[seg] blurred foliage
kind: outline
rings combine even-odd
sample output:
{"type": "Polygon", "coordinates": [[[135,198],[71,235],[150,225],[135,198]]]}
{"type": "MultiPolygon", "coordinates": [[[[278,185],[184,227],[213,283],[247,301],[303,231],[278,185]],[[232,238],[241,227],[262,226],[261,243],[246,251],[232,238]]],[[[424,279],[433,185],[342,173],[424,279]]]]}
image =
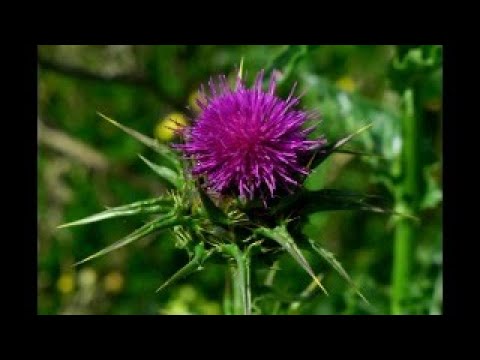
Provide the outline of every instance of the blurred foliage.
{"type": "MultiPolygon", "coordinates": [[[[38,47],[39,65],[38,92],[39,149],[38,162],[38,313],[44,314],[216,314],[228,312],[228,299],[223,299],[225,291],[231,285],[222,265],[211,266],[156,293],[156,289],[188,261],[186,254],[176,249],[168,231],[146,238],[79,267],[71,267],[75,262],[114,242],[143,224],[134,217],[115,219],[80,227],[57,230],[58,225],[87,216],[105,209],[162,194],[166,187],[137,154],[158,163],[154,153],[98,116],[99,111],[142,133],[166,142],[175,141],[174,124],[190,122],[198,110],[195,101],[198,86],[217,74],[233,75],[244,57],[243,73],[250,82],[259,69],[282,69],[280,92],[286,96],[294,82],[298,82],[297,93],[303,93],[302,106],[320,113],[322,121],[313,136],[325,134],[330,143],[371,122],[373,127],[356,138],[346,147],[375,155],[358,157],[347,153],[334,154],[315,170],[305,185],[308,189],[337,188],[378,195],[393,208],[402,178],[400,153],[407,140],[403,131],[403,94],[406,89],[415,88],[415,113],[420,120],[421,133],[418,160],[423,180],[414,200],[420,205],[415,212],[421,223],[415,234],[413,264],[406,307],[410,314],[437,314],[442,312],[442,140],[441,136],[442,98],[442,48],[438,46],[356,46],[216,46],[47,45],[38,47]]],[[[312,279],[287,256],[283,256],[274,269],[260,268],[252,274],[257,285],[253,305],[262,312],[284,314],[390,314],[393,241],[398,222],[394,216],[364,212],[313,212],[302,225],[302,232],[323,247],[325,255],[333,254],[370,302],[370,307],[359,298],[354,289],[314,251],[304,251],[305,256],[329,292],[328,297],[312,285],[312,279]]]]}

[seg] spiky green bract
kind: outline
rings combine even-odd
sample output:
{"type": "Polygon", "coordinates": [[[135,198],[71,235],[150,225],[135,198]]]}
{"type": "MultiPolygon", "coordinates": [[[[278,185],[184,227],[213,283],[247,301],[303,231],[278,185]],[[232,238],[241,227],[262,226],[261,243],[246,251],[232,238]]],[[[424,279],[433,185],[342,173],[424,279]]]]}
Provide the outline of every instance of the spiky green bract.
{"type": "Polygon", "coordinates": [[[99,213],[89,216],[85,218],[61,225],[57,228],[64,228],[74,226],[85,225],[91,223],[113,218],[143,214],[152,214],[166,212],[173,206],[173,200],[167,197],[159,197],[129,204],[108,209],[99,213]]]}
{"type": "Polygon", "coordinates": [[[154,139],[144,135],[126,126],[121,124],[114,120],[99,112],[97,112],[98,115],[109,122],[115,126],[119,128],[132,137],[150,148],[159,154],[174,168],[178,170],[182,170],[182,166],[180,161],[170,148],[154,139]]]}
{"type": "Polygon", "coordinates": [[[153,163],[141,155],[139,156],[160,178],[166,182],[171,186],[175,188],[181,188],[184,183],[182,177],[176,172],[167,167],[158,165],[153,163]]]}
{"type": "Polygon", "coordinates": [[[163,229],[170,228],[176,225],[180,225],[185,223],[190,219],[187,217],[171,213],[165,216],[161,216],[149,222],[133,232],[129,235],[122,239],[112,244],[90,256],[76,263],[75,265],[79,265],[86,262],[120,248],[156,231],[163,229]]]}

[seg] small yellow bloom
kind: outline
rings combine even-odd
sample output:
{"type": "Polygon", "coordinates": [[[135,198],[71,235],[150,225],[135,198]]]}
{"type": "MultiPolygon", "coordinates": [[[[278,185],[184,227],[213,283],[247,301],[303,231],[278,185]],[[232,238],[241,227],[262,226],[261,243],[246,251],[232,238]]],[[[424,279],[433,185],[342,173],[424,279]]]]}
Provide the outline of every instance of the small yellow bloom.
{"type": "Polygon", "coordinates": [[[155,135],[160,141],[165,142],[171,141],[175,135],[174,130],[182,127],[188,124],[187,118],[181,113],[170,113],[164,118],[159,121],[155,129],[155,135]]]}
{"type": "Polygon", "coordinates": [[[74,288],[74,278],[72,273],[63,273],[58,279],[56,284],[58,291],[62,293],[63,294],[67,294],[72,292],[74,288]]]}
{"type": "Polygon", "coordinates": [[[121,273],[115,271],[107,274],[104,279],[104,286],[106,291],[112,293],[116,293],[120,292],[123,287],[124,281],[124,279],[121,273]]]}
{"type": "Polygon", "coordinates": [[[349,76],[344,76],[339,79],[336,82],[337,87],[346,92],[351,92],[355,91],[356,87],[356,84],[353,78],[349,76]]]}

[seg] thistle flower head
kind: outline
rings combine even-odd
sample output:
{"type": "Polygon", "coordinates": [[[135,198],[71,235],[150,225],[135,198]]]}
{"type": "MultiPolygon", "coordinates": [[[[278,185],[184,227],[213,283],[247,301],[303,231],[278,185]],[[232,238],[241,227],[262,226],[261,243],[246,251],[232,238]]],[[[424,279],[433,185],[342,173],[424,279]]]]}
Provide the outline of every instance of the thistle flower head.
{"type": "Polygon", "coordinates": [[[308,153],[324,144],[325,139],[307,140],[307,136],[315,127],[303,128],[304,123],[314,114],[294,108],[300,102],[298,97],[293,96],[295,86],[286,100],[275,95],[276,83],[276,74],[271,76],[267,91],[263,90],[263,70],[256,77],[253,87],[247,88],[239,76],[233,90],[229,85],[225,76],[220,76],[217,82],[210,80],[208,94],[202,86],[198,102],[201,111],[191,126],[184,130],[185,143],[177,146],[189,158],[193,159],[192,175],[205,177],[207,187],[220,194],[232,193],[248,199],[273,197],[280,188],[289,190],[298,185],[299,176],[309,173],[305,165],[308,153]]]}

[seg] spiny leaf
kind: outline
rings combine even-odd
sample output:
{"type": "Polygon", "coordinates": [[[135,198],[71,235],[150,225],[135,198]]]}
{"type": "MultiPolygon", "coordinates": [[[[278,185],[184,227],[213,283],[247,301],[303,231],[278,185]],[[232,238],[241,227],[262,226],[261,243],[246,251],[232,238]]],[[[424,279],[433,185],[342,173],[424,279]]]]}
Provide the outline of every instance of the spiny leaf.
{"type": "Polygon", "coordinates": [[[182,185],[180,178],[180,176],[174,171],[169,168],[155,164],[150,161],[141,155],[137,155],[159,176],[164,180],[174,187],[180,188],[182,185]]]}
{"type": "Polygon", "coordinates": [[[332,189],[320,189],[322,190],[310,191],[307,190],[302,194],[301,201],[309,202],[302,208],[302,211],[309,212],[348,210],[370,211],[372,212],[402,216],[418,222],[418,218],[412,215],[406,213],[380,207],[371,203],[371,199],[381,199],[380,196],[368,194],[364,194],[348,190],[332,189]]]}
{"type": "Polygon", "coordinates": [[[325,249],[318,244],[314,240],[308,239],[310,244],[314,250],[316,252],[332,266],[354,289],[357,293],[367,305],[371,305],[368,301],[364,296],[343,267],[339,261],[335,258],[334,254],[325,249]]]}
{"type": "Polygon", "coordinates": [[[66,227],[83,225],[108,219],[117,217],[130,216],[138,214],[145,214],[158,213],[169,209],[174,203],[169,199],[161,197],[158,198],[150,199],[108,209],[99,213],[89,216],[85,218],[61,225],[56,228],[66,228],[66,227]]]}
{"type": "Polygon", "coordinates": [[[386,209],[371,203],[372,199],[381,199],[381,197],[376,195],[364,194],[348,190],[332,189],[311,190],[303,189],[296,194],[284,200],[273,209],[274,213],[286,212],[298,208],[298,212],[309,213],[327,211],[338,211],[342,210],[361,211],[367,211],[379,213],[395,215],[405,217],[418,222],[419,219],[409,214],[389,209],[386,209]],[[303,204],[299,208],[298,204],[303,204]]]}
{"type": "MultiPolygon", "coordinates": [[[[365,131],[373,126],[373,122],[369,124],[364,126],[357,130],[351,134],[343,138],[338,140],[333,143],[322,148],[317,151],[310,161],[310,164],[307,166],[310,168],[316,168],[334,152],[347,143],[354,137],[365,131]]],[[[315,169],[311,173],[311,174],[315,172],[315,169]]]]}
{"type": "Polygon", "coordinates": [[[73,226],[77,226],[100,221],[116,217],[130,216],[140,214],[144,214],[157,213],[163,211],[164,207],[158,205],[143,208],[131,209],[115,209],[107,210],[97,214],[95,214],[85,218],[58,226],[57,228],[64,228],[73,226]]]}
{"type": "Polygon", "coordinates": [[[156,290],[157,293],[164,289],[172,283],[191,274],[192,273],[201,269],[203,264],[213,252],[213,250],[206,252],[203,243],[199,243],[196,247],[195,245],[194,254],[191,260],[184,266],[173,275],[163,284],[156,290]]]}
{"type": "MultiPolygon", "coordinates": [[[[309,297],[313,293],[316,288],[316,284],[315,281],[312,281],[300,294],[300,298],[305,299],[309,297]]],[[[323,274],[318,274],[316,277],[321,281],[323,277],[323,274]]]]}
{"type": "Polygon", "coordinates": [[[281,245],[313,279],[319,287],[323,290],[326,295],[328,295],[328,293],[319,280],[311,268],[309,264],[292,238],[288,232],[286,228],[285,223],[272,229],[263,227],[258,228],[255,232],[260,235],[262,235],[275,241],[281,245]]]}
{"type": "Polygon", "coordinates": [[[381,198],[378,196],[358,193],[348,190],[331,189],[309,190],[304,188],[292,195],[284,198],[280,203],[273,208],[273,213],[285,212],[297,207],[302,209],[300,211],[308,213],[314,211],[343,210],[359,210],[359,208],[365,206],[366,199],[381,198]],[[301,207],[297,206],[302,203],[301,207]]]}
{"type": "Polygon", "coordinates": [[[205,192],[201,187],[197,186],[197,187],[202,203],[207,215],[212,222],[215,223],[228,226],[231,223],[227,215],[218,207],[214,203],[210,197],[205,192]]]}
{"type": "Polygon", "coordinates": [[[136,230],[126,237],[112,244],[90,256],[74,264],[74,266],[81,264],[120,248],[151,233],[158,230],[167,228],[184,223],[186,220],[186,218],[176,216],[172,214],[170,214],[165,217],[159,217],[148,223],[136,230]]]}
{"type": "Polygon", "coordinates": [[[353,192],[353,191],[337,189],[320,189],[322,190],[310,191],[305,191],[303,195],[303,200],[309,199],[309,203],[302,209],[306,211],[313,210],[316,212],[323,211],[350,210],[363,210],[380,212],[381,208],[374,206],[366,202],[379,197],[374,195],[370,195],[353,192]]]}
{"type": "Polygon", "coordinates": [[[162,147],[155,140],[136,131],[126,126],[121,124],[114,120],[99,112],[97,112],[97,114],[114,125],[122,130],[140,142],[156,151],[158,151],[158,149],[162,147]]]}
{"type": "Polygon", "coordinates": [[[140,142],[149,147],[164,157],[173,167],[177,169],[182,169],[179,161],[174,154],[171,149],[164,145],[160,143],[154,139],[144,135],[126,126],[121,124],[114,120],[99,112],[97,114],[114,125],[122,130],[140,142]]]}

